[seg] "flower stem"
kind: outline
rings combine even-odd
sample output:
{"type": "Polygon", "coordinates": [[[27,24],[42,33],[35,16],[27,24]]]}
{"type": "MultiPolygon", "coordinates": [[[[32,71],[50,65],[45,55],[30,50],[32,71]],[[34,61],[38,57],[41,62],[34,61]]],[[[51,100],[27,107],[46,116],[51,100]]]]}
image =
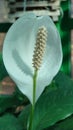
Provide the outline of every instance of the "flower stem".
{"type": "Polygon", "coordinates": [[[28,130],[32,130],[33,124],[33,120],[35,107],[36,94],[36,86],[37,74],[38,70],[36,70],[38,69],[34,70],[33,83],[33,102],[31,108],[30,116],[29,123],[28,130]]]}

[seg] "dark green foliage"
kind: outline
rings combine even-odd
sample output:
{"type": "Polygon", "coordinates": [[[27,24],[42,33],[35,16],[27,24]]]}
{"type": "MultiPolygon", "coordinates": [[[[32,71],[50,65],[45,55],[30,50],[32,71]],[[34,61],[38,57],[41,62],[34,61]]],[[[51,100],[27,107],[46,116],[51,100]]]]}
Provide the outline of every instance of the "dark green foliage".
{"type": "Polygon", "coordinates": [[[5,96],[1,95],[0,96],[0,114],[3,113],[8,109],[12,108],[12,109],[16,108],[16,107],[27,103],[28,102],[27,98],[18,91],[18,90],[17,88],[14,94],[10,96],[4,95],[5,96]]]}
{"type": "Polygon", "coordinates": [[[58,121],[66,118],[72,114],[73,112],[73,81],[72,81],[66,76],[62,73],[61,72],[56,76],[55,81],[57,86],[58,86],[56,90],[49,92],[48,93],[41,96],[36,105],[35,113],[34,118],[34,123],[33,130],[37,130],[37,129],[39,130],[47,127],[52,125],[58,121]]]}
{"type": "Polygon", "coordinates": [[[50,127],[44,130],[73,130],[73,115],[69,117],[68,118],[57,123],[53,126],[50,127]]]}
{"type": "Polygon", "coordinates": [[[12,24],[10,23],[0,23],[0,32],[7,32],[10,27],[12,24]]]}
{"type": "MultiPolygon", "coordinates": [[[[61,72],[59,72],[57,76],[56,76],[54,80],[55,80],[55,83],[57,87],[54,87],[57,89],[52,89],[52,90],[50,89],[52,91],[47,91],[47,94],[46,92],[41,96],[36,104],[35,112],[34,115],[33,126],[33,130],[41,130],[47,127],[49,127],[53,125],[57,122],[63,119],[65,119],[73,113],[73,81],[69,79],[66,75],[61,72]]],[[[21,115],[20,118],[22,118],[22,119],[27,116],[28,116],[29,109],[27,107],[21,115]],[[27,110],[27,115],[26,113],[27,110]]],[[[49,87],[52,87],[50,86],[49,85],[47,89],[49,89],[49,87]]],[[[27,118],[29,117],[25,118],[25,119],[29,119],[27,118]]],[[[25,127],[26,129],[26,126],[25,127]]]]}
{"type": "Polygon", "coordinates": [[[26,106],[22,112],[20,114],[18,118],[20,122],[25,129],[27,129],[28,121],[30,113],[30,105],[29,105],[27,106],[26,106]]]}
{"type": "MultiPolygon", "coordinates": [[[[46,130],[71,130],[73,129],[72,120],[73,122],[73,117],[67,119],[67,117],[71,116],[73,113],[73,81],[67,77],[64,73],[60,72],[58,74],[53,81],[50,86],[47,86],[47,87],[42,95],[37,102],[36,105],[34,116],[33,125],[33,129],[31,130],[42,130],[46,128],[49,128],[46,130]],[[55,124],[56,123],[58,124],[55,124]]],[[[31,105],[27,106],[24,104],[27,104],[28,101],[27,98],[22,95],[17,88],[16,93],[15,93],[11,96],[0,96],[0,113],[2,115],[0,118],[3,122],[1,124],[3,124],[2,129],[1,129],[1,125],[0,126],[0,130],[11,130],[17,130],[19,125],[20,124],[21,127],[19,127],[20,129],[18,130],[22,130],[23,126],[26,130],[28,122],[29,118],[30,110],[31,105]],[[10,110],[14,107],[16,107],[23,104],[25,105],[25,106],[23,111],[17,116],[16,120],[17,120],[17,125],[14,126],[16,127],[12,127],[10,129],[9,122],[7,126],[8,127],[4,127],[8,129],[5,129],[3,127],[5,124],[6,123],[2,120],[6,120],[6,118],[10,118],[11,119],[10,115],[6,115],[4,116],[4,113],[8,112],[7,109],[11,109],[10,110]],[[19,124],[18,122],[20,122],[19,124]]],[[[13,114],[11,115],[16,115],[11,111],[9,112],[13,114]]]]}
{"type": "Polygon", "coordinates": [[[1,117],[0,118],[0,130],[23,130],[22,125],[21,127],[19,120],[18,122],[17,118],[10,114],[7,114],[1,117]]]}
{"type": "Polygon", "coordinates": [[[8,74],[4,66],[3,59],[2,58],[2,54],[0,54],[0,82],[5,76],[9,75],[8,74]]]}

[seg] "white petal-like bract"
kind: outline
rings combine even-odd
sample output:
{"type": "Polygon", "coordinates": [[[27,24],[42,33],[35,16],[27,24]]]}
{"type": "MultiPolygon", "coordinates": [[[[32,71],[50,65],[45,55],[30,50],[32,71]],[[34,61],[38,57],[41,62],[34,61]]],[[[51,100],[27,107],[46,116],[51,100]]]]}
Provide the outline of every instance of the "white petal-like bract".
{"type": "Polygon", "coordinates": [[[32,104],[33,82],[33,75],[34,69],[32,65],[32,58],[35,45],[36,41],[36,37],[39,27],[44,26],[47,30],[47,40],[46,47],[43,59],[42,64],[39,71],[38,72],[37,80],[36,93],[36,102],[37,100],[43,91],[46,86],[50,84],[52,80],[59,70],[62,63],[62,50],[60,36],[55,25],[49,16],[42,16],[38,17],[34,14],[32,13],[28,14],[26,13],[23,17],[19,18],[10,28],[8,32],[4,41],[3,52],[3,60],[6,68],[8,72],[11,77],[15,82],[18,87],[22,93],[26,95],[32,104]]]}

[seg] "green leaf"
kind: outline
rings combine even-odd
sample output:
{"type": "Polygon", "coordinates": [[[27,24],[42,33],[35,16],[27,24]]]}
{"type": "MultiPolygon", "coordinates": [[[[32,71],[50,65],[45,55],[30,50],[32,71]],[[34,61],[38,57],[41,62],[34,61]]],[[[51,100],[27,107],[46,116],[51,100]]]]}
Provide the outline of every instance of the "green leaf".
{"type": "Polygon", "coordinates": [[[18,119],[13,116],[13,115],[7,114],[1,117],[0,118],[0,130],[23,130],[22,126],[21,126],[19,121],[17,120],[18,119]]]}
{"type": "Polygon", "coordinates": [[[2,54],[0,54],[0,82],[5,76],[9,75],[8,74],[5,68],[2,57],[2,54]]]}
{"type": "Polygon", "coordinates": [[[22,94],[21,95],[20,90],[19,92],[17,88],[15,92],[16,93],[14,93],[11,95],[0,95],[0,114],[4,113],[7,109],[12,108],[16,107],[15,108],[18,106],[22,105],[24,103],[25,105],[28,101],[26,97],[22,94]]]}
{"type": "Polygon", "coordinates": [[[55,80],[55,81],[57,88],[52,90],[53,91],[49,91],[45,94],[41,96],[36,105],[34,116],[33,125],[33,130],[41,130],[47,127],[51,126],[60,120],[64,119],[71,115],[73,112],[73,81],[69,79],[66,75],[61,72],[59,72],[59,73],[54,80],[55,80]]]}
{"type": "MultiPolygon", "coordinates": [[[[49,127],[53,125],[57,122],[68,117],[69,116],[73,113],[73,81],[63,73],[61,72],[59,72],[57,76],[55,78],[53,83],[49,86],[47,88],[44,94],[42,94],[42,95],[39,99],[36,105],[34,116],[33,125],[33,130],[37,130],[37,129],[39,130],[49,127]]],[[[25,128],[27,127],[27,124],[30,110],[30,106],[27,106],[23,111],[19,116],[20,121],[25,128]]],[[[52,129],[47,129],[50,130],[54,130],[52,129]]]]}
{"type": "Polygon", "coordinates": [[[28,107],[27,105],[21,113],[20,113],[19,117],[18,117],[21,124],[26,130],[27,128],[28,122],[28,118],[30,114],[30,105],[28,105],[28,107]]]}
{"type": "Polygon", "coordinates": [[[68,118],[61,121],[57,123],[53,126],[49,128],[45,129],[46,130],[73,130],[73,116],[72,116],[68,117],[68,118]]]}

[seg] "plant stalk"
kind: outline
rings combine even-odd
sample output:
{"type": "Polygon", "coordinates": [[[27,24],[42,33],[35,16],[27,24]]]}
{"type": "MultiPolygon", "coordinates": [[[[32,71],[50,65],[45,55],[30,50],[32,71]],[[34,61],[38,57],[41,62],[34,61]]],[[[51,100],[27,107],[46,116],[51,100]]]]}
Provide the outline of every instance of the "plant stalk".
{"type": "Polygon", "coordinates": [[[35,107],[36,94],[36,86],[37,78],[37,74],[38,70],[36,70],[38,69],[34,70],[33,83],[33,102],[31,106],[31,109],[29,122],[28,130],[32,130],[33,124],[33,120],[35,107]]]}

